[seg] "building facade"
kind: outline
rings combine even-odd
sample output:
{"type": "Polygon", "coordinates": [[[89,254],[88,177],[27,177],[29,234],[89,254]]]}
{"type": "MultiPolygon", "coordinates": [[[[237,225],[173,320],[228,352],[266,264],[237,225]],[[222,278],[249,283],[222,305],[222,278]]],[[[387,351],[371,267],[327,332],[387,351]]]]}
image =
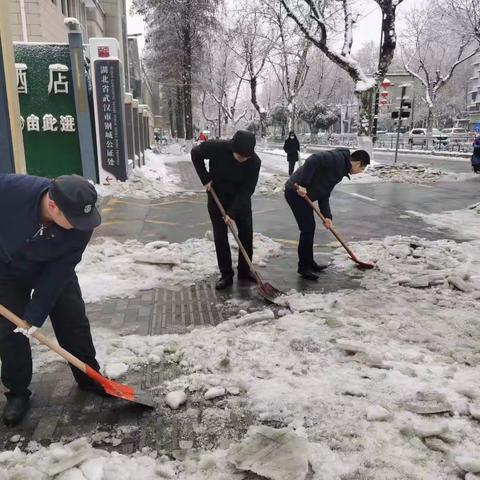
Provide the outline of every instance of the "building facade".
{"type": "Polygon", "coordinates": [[[470,79],[470,84],[468,93],[467,104],[467,108],[469,119],[470,127],[472,130],[476,128],[476,124],[480,128],[480,54],[477,54],[474,58],[472,63],[473,73],[470,79]]]}

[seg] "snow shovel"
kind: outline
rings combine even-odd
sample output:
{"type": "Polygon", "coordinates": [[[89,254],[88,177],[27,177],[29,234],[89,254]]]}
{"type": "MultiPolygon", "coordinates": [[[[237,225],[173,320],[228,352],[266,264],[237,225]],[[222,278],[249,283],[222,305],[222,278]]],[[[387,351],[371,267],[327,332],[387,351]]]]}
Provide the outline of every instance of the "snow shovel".
{"type": "MultiPolygon", "coordinates": [[[[284,294],[285,293],[277,289],[267,282],[264,282],[255,268],[246,251],[239,238],[237,233],[232,225],[228,224],[228,226],[238,245],[240,250],[249,266],[252,273],[254,274],[257,281],[257,290],[260,295],[271,303],[275,303],[276,298],[284,294]]],[[[227,215],[225,210],[212,186],[210,189],[210,193],[215,201],[223,217],[227,215]]]]}
{"type": "MultiPolygon", "coordinates": [[[[329,229],[331,232],[346,250],[352,260],[356,263],[358,268],[366,270],[366,269],[370,269],[374,268],[374,265],[360,261],[353,252],[348,246],[341,238],[334,228],[330,227],[329,229]]],[[[306,201],[312,208],[322,221],[324,224],[326,219],[317,206],[312,202],[310,198],[306,195],[304,198],[306,201]]],[[[295,184],[295,187],[298,191],[298,184],[295,184]]]]}
{"type": "MultiPolygon", "coordinates": [[[[147,393],[137,391],[132,387],[115,382],[104,377],[95,370],[64,349],[37,330],[31,336],[37,339],[39,342],[58,354],[74,366],[83,372],[96,382],[100,384],[106,393],[112,396],[153,408],[155,408],[155,404],[152,397],[147,393]]],[[[28,330],[31,326],[12,312],[2,305],[0,305],[0,314],[18,327],[28,330]]]]}

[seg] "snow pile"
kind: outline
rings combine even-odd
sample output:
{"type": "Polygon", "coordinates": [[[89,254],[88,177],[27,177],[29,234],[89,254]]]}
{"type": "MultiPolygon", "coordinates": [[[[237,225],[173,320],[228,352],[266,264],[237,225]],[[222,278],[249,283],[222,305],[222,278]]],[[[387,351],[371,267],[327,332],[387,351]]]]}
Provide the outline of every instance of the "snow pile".
{"type": "Polygon", "coordinates": [[[256,187],[255,194],[265,194],[265,195],[278,193],[283,192],[285,184],[288,178],[288,175],[286,175],[261,171],[258,182],[256,187]]]}
{"type": "MultiPolygon", "coordinates": [[[[109,335],[105,337],[106,361],[103,368],[117,370],[119,363],[134,369],[146,364],[158,365],[163,361],[177,363],[182,375],[152,388],[161,404],[169,392],[185,392],[189,403],[210,404],[209,411],[241,416],[240,401],[247,404],[257,422],[289,429],[304,440],[313,480],[358,478],[403,480],[407,478],[455,479],[458,471],[475,472],[480,448],[477,420],[480,416],[480,394],[477,387],[480,381],[480,322],[478,315],[479,242],[428,241],[414,237],[391,237],[381,241],[360,243],[353,246],[359,258],[376,262],[377,269],[361,273],[340,251],[335,261],[337,267],[359,276],[363,288],[324,294],[293,294],[282,299],[284,307],[238,315],[217,326],[195,330],[185,335],[166,335],[153,337],[109,335]],[[450,278],[459,278],[469,287],[466,292],[453,282],[450,278]],[[412,285],[419,277],[428,277],[428,283],[412,285]]],[[[196,449],[188,449],[185,461],[167,464],[177,475],[169,478],[196,480],[235,478],[229,459],[244,469],[246,460],[237,455],[248,446],[204,453],[193,438],[196,449]]],[[[17,452],[7,468],[17,469],[32,465],[31,457],[17,452]]],[[[269,461],[288,462],[288,457],[280,447],[269,461]]],[[[255,442],[251,431],[244,441],[255,442]]],[[[134,456],[128,460],[134,465],[139,460],[134,456]]],[[[264,472],[257,463],[250,468],[264,472]]]]}
{"type": "MultiPolygon", "coordinates": [[[[110,238],[102,237],[89,244],[77,269],[83,296],[86,302],[95,302],[114,297],[133,297],[138,291],[161,287],[173,289],[191,285],[210,276],[218,271],[214,245],[211,232],[207,232],[206,237],[201,239],[191,238],[182,243],[172,243],[165,241],[159,241],[143,244],[135,240],[129,240],[123,243],[110,238]]],[[[281,245],[262,234],[254,233],[254,263],[258,266],[264,266],[267,258],[281,254],[281,245]]],[[[233,260],[238,254],[238,248],[232,236],[230,240],[233,260]]]]}
{"type": "Polygon", "coordinates": [[[140,453],[128,456],[93,448],[84,437],[67,444],[53,443],[46,448],[32,442],[29,449],[34,451],[30,453],[22,451],[18,448],[0,453],[0,477],[12,479],[16,478],[20,479],[43,480],[54,478],[61,480],[94,480],[133,479],[152,480],[162,478],[175,478],[175,472],[167,458],[156,459],[156,454],[149,452],[140,453]]]}
{"type": "Polygon", "coordinates": [[[466,239],[480,239],[480,204],[476,204],[466,209],[444,212],[436,214],[421,215],[417,212],[408,212],[421,217],[425,222],[438,228],[447,229],[452,231],[459,237],[466,239]]]}
{"type": "MultiPolygon", "coordinates": [[[[442,291],[453,289],[468,293],[473,292],[480,297],[480,241],[458,243],[452,240],[441,240],[431,241],[416,237],[392,236],[380,241],[368,241],[351,245],[357,257],[363,261],[375,263],[376,269],[362,276],[363,284],[373,287],[380,283],[386,282],[391,285],[401,285],[414,288],[422,288],[435,287],[442,291]]],[[[350,270],[356,276],[358,272],[348,257],[339,250],[336,254],[335,263],[338,267],[350,270]]]]}
{"type": "Polygon", "coordinates": [[[141,199],[155,199],[182,192],[185,192],[181,185],[181,179],[172,173],[166,164],[167,163],[178,161],[189,161],[186,155],[177,158],[166,154],[157,154],[148,149],[145,153],[146,161],[146,165],[132,170],[130,177],[124,182],[119,182],[109,185],[97,185],[96,188],[99,196],[104,197],[108,196],[113,197],[125,197],[141,199]]]}
{"type": "MultiPolygon", "coordinates": [[[[438,181],[455,181],[464,180],[471,177],[471,174],[463,173],[456,173],[439,169],[435,169],[419,165],[413,165],[405,163],[401,163],[396,165],[386,165],[377,163],[371,165],[367,168],[367,172],[362,175],[368,175],[379,181],[398,183],[414,183],[425,184],[434,183],[438,181]]],[[[352,177],[353,181],[362,174],[352,177]]]]}

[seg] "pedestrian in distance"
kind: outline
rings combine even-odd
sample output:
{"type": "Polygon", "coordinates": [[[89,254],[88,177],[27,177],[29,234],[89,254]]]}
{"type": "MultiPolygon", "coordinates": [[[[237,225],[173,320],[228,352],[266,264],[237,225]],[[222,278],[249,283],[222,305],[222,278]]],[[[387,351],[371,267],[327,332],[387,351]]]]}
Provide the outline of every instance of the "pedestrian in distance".
{"type": "Polygon", "coordinates": [[[290,177],[294,171],[296,162],[298,162],[299,158],[300,144],[297,137],[294,132],[295,131],[290,131],[289,135],[284,143],[283,149],[287,154],[287,159],[289,166],[288,173],[290,177]]]}
{"type": "MultiPolygon", "coordinates": [[[[227,214],[224,219],[211,194],[208,195],[208,210],[212,223],[218,266],[221,276],[215,285],[217,290],[225,289],[233,283],[234,272],[232,266],[231,252],[228,240],[228,224],[236,224],[239,237],[250,259],[253,255],[253,226],[251,200],[258,180],[261,162],[255,151],[256,140],[254,134],[247,131],[240,130],[235,133],[231,140],[208,140],[194,147],[191,152],[192,161],[199,177],[207,192],[213,187],[219,198],[227,214]],[[205,159],[209,159],[209,170],[207,171],[205,164],[205,159]]],[[[248,264],[239,251],[238,264],[238,279],[256,283],[256,278],[250,271],[248,264]]]]}
{"type": "Polygon", "coordinates": [[[203,131],[201,131],[199,135],[198,140],[199,142],[203,142],[207,140],[207,137],[203,131]]]}
{"type": "Polygon", "coordinates": [[[472,152],[471,162],[474,173],[480,173],[480,134],[477,134],[474,140],[473,145],[473,154],[472,152]]]}
{"type": "MultiPolygon", "coordinates": [[[[49,315],[59,345],[95,369],[99,370],[85,307],[75,270],[90,239],[93,231],[102,221],[95,205],[97,198],[95,187],[84,178],[76,175],[61,176],[54,180],[28,175],[0,174],[0,303],[32,326],[28,330],[19,328],[0,315],[0,342],[1,380],[6,389],[7,400],[3,413],[3,422],[7,425],[14,425],[20,422],[28,410],[31,393],[29,387],[32,377],[32,357],[29,339],[30,335],[43,325],[49,315]]],[[[104,390],[78,369],[72,366],[72,373],[79,387],[97,393],[104,390]]]]}
{"type": "Polygon", "coordinates": [[[315,263],[313,252],[313,246],[316,223],[313,210],[304,197],[308,195],[311,201],[317,201],[321,212],[326,219],[324,226],[328,229],[332,227],[332,215],[329,202],[330,195],[335,186],[351,174],[362,173],[370,162],[369,154],[363,150],[358,150],[352,153],[347,149],[338,149],[316,153],[307,158],[304,164],[293,173],[286,183],[285,188],[285,198],[291,209],[298,225],[300,232],[298,248],[298,273],[304,278],[310,280],[318,280],[318,273],[326,267],[315,263]]]}

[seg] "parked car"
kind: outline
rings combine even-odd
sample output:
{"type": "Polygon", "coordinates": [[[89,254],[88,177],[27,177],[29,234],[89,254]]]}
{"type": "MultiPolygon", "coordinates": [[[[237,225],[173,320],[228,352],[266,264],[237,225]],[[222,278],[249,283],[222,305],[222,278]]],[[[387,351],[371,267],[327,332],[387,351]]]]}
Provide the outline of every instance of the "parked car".
{"type": "Polygon", "coordinates": [[[433,127],[431,134],[427,135],[427,128],[413,128],[408,134],[408,143],[411,145],[428,145],[429,141],[433,141],[434,146],[439,144],[444,145],[448,145],[448,139],[447,135],[443,133],[439,130],[433,127]]]}
{"type": "Polygon", "coordinates": [[[441,131],[448,137],[448,143],[456,145],[463,143],[469,142],[472,137],[470,133],[464,128],[456,127],[451,128],[446,128],[441,131]]]}

